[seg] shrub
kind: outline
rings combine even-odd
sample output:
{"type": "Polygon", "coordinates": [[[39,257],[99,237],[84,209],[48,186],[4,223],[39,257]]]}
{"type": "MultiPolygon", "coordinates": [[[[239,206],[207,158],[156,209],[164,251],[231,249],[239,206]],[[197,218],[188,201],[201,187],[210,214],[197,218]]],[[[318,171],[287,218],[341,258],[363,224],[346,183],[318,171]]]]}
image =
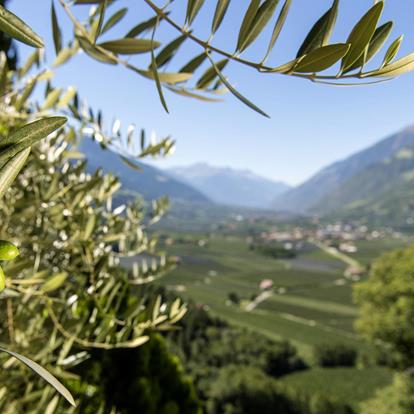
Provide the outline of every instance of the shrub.
{"type": "Polygon", "coordinates": [[[314,351],[314,356],[316,364],[322,367],[350,367],[355,366],[358,354],[356,350],[352,347],[344,344],[323,344],[316,347],[314,351]]]}

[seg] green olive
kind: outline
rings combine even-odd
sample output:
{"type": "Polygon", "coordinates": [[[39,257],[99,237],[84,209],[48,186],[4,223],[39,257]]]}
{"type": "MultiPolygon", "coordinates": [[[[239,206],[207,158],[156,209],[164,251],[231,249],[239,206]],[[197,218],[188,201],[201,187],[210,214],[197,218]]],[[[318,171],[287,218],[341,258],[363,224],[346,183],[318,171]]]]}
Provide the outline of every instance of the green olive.
{"type": "Polygon", "coordinates": [[[3,270],[0,265],[0,291],[4,290],[5,286],[5,276],[3,270]]]}
{"type": "Polygon", "coordinates": [[[0,260],[9,261],[9,260],[13,260],[15,258],[19,255],[19,250],[15,245],[10,242],[2,240],[0,240],[0,260]]]}

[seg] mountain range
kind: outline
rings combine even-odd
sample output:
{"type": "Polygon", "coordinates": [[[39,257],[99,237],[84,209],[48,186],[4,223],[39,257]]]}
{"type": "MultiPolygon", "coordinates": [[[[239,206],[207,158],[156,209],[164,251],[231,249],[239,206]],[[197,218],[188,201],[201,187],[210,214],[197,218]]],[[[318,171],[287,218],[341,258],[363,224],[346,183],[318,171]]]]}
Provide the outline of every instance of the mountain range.
{"type": "Polygon", "coordinates": [[[253,208],[270,208],[272,202],[276,197],[285,192],[290,188],[287,184],[265,178],[255,174],[248,170],[235,169],[227,167],[220,167],[212,166],[206,163],[198,163],[185,167],[176,167],[168,169],[167,172],[175,178],[188,184],[205,194],[209,199],[218,204],[248,207],[253,208]]]}
{"type": "Polygon", "coordinates": [[[340,217],[356,218],[365,217],[375,221],[379,221],[389,223],[407,221],[413,214],[414,192],[413,188],[414,180],[414,127],[409,127],[380,141],[376,144],[343,160],[336,162],[320,171],[304,183],[288,191],[276,198],[273,204],[274,208],[281,211],[287,211],[299,213],[311,213],[321,215],[334,215],[340,217]]]}
{"type": "Polygon", "coordinates": [[[167,195],[172,199],[186,202],[199,203],[209,203],[210,201],[207,196],[191,186],[174,178],[161,170],[144,163],[133,161],[141,169],[137,171],[125,163],[119,154],[111,150],[104,149],[96,142],[89,138],[85,138],[80,142],[79,150],[85,154],[88,163],[87,167],[90,173],[101,167],[105,173],[111,172],[119,178],[122,184],[122,193],[127,193],[133,196],[141,195],[144,199],[150,200],[167,195]]]}
{"type": "Polygon", "coordinates": [[[356,219],[383,224],[401,226],[408,223],[414,224],[414,126],[405,129],[382,140],[370,147],[323,169],[299,186],[292,188],[280,182],[270,180],[246,170],[238,170],[226,167],[216,167],[202,163],[162,170],[143,163],[137,163],[142,171],[135,171],[125,164],[120,155],[108,150],[104,150],[96,143],[89,139],[83,139],[80,149],[86,154],[90,172],[101,166],[105,172],[112,172],[120,178],[123,186],[123,192],[134,196],[139,194],[149,200],[166,195],[176,201],[203,206],[222,205],[243,207],[272,209],[276,212],[285,212],[303,215],[315,215],[336,218],[356,219]]]}

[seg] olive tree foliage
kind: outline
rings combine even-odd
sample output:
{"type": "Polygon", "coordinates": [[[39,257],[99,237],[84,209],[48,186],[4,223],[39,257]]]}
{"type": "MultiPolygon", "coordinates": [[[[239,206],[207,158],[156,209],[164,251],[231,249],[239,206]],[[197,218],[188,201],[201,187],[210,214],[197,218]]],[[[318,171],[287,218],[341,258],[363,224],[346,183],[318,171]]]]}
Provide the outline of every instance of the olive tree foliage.
{"type": "Polygon", "coordinates": [[[360,316],[356,323],[357,329],[369,340],[385,346],[388,353],[392,355],[393,364],[401,368],[414,367],[414,246],[405,249],[386,254],[374,263],[367,280],[356,285],[354,289],[354,295],[357,303],[360,307],[360,316]]]}
{"type": "MultiPolygon", "coordinates": [[[[85,106],[74,89],[54,88],[51,84],[52,72],[45,69],[41,52],[37,49],[17,71],[8,70],[5,53],[0,56],[1,97],[0,102],[0,220],[2,224],[0,231],[1,289],[2,315],[0,319],[0,349],[6,353],[1,358],[4,365],[1,373],[0,404],[2,413],[28,412],[33,408],[51,413],[59,400],[38,374],[75,406],[75,400],[56,378],[65,379],[72,378],[67,370],[89,357],[87,351],[96,348],[106,350],[137,347],[149,339],[148,333],[153,330],[167,329],[184,315],[186,308],[179,300],[166,304],[161,297],[147,292],[145,285],[164,274],[173,264],[165,255],[156,251],[156,238],[147,234],[147,229],[161,217],[166,207],[165,199],[153,201],[153,210],[147,213],[139,202],[113,207],[112,198],[121,185],[116,178],[98,171],[91,175],[86,172],[85,163],[76,149],[79,137],[89,132],[105,146],[132,147],[135,138],[131,127],[124,138],[116,125],[109,132],[105,129],[102,115],[85,106]],[[139,255],[132,271],[128,272],[119,265],[120,256],[139,255]],[[36,102],[31,97],[34,90],[44,86],[44,101],[36,102]],[[32,369],[30,374],[22,365],[17,365],[15,357],[32,369]],[[20,170],[20,175],[10,188],[20,170]]],[[[174,142],[168,137],[148,143],[142,131],[138,148],[135,152],[136,157],[164,155],[171,151],[174,142]]],[[[19,38],[38,45],[40,41],[21,21],[5,12],[8,19],[24,30],[8,30],[19,38]]],[[[130,166],[134,160],[124,158],[130,166]]]]}
{"type": "Polygon", "coordinates": [[[377,391],[375,396],[361,404],[361,414],[386,414],[390,413],[397,414],[411,414],[414,410],[414,380],[412,372],[410,373],[403,373],[395,374],[392,384],[384,388],[377,391]]]}
{"type": "Polygon", "coordinates": [[[203,100],[214,100],[217,94],[227,90],[249,107],[267,117],[266,113],[236,90],[223,71],[231,64],[240,64],[262,73],[292,76],[324,83],[371,83],[398,76],[414,69],[414,53],[396,60],[403,36],[397,37],[385,50],[379,64],[372,67],[367,66],[382,49],[392,31],[393,22],[380,22],[384,1],[376,1],[356,23],[346,39],[338,43],[331,43],[331,37],[334,31],[339,13],[340,0],[334,0],[329,8],[315,23],[291,60],[287,62],[274,62],[273,52],[285,25],[295,23],[288,21],[293,0],[257,0],[245,1],[217,0],[213,9],[209,7],[213,3],[202,0],[187,0],[182,17],[175,12],[181,9],[179,3],[172,0],[161,1],[149,0],[134,3],[131,11],[125,7],[116,9],[117,0],[77,0],[73,2],[58,0],[74,27],[74,38],[69,47],[63,47],[61,33],[54,8],[52,9],[55,44],[59,62],[74,54],[80,48],[93,59],[109,64],[122,66],[146,78],[154,80],[164,108],[168,111],[163,89],[185,96],[203,100]],[[140,16],[140,11],[150,9],[152,17],[125,30],[126,34],[122,38],[110,36],[111,28],[120,25],[127,14],[140,16]],[[227,51],[215,42],[215,36],[225,24],[233,25],[238,36],[233,48],[227,51]],[[185,53],[187,45],[197,46],[198,52],[183,65],[177,65],[175,57],[182,49],[185,53]],[[210,32],[205,38],[197,35],[197,18],[202,14],[210,20],[210,32]],[[95,5],[88,20],[84,22],[79,20],[73,10],[76,5],[95,5]],[[123,56],[148,54],[147,66],[140,66],[123,56]],[[164,27],[175,33],[162,44],[157,39],[157,35],[164,27]],[[263,57],[257,61],[246,59],[243,54],[255,47],[255,53],[263,57]],[[241,21],[234,23],[234,15],[243,3],[244,15],[241,21]],[[257,40],[270,35],[266,47],[261,52],[257,40]],[[265,28],[273,27],[269,34],[265,28]],[[204,9],[212,14],[207,17],[204,9]]]}

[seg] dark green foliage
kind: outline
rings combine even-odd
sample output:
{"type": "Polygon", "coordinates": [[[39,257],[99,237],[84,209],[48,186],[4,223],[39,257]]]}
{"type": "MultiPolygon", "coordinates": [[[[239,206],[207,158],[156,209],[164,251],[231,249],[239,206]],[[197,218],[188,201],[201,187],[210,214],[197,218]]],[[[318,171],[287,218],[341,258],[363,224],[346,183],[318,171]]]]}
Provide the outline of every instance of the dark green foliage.
{"type": "Polygon", "coordinates": [[[353,409],[346,404],[340,403],[327,396],[316,394],[310,395],[302,390],[296,391],[285,387],[256,368],[248,367],[229,366],[222,370],[212,387],[211,398],[207,406],[207,413],[212,414],[243,414],[247,413],[274,414],[354,414],[353,409]]]}
{"type": "Polygon", "coordinates": [[[171,334],[172,347],[180,352],[187,368],[192,377],[200,397],[206,408],[214,398],[213,394],[217,391],[216,381],[221,382],[220,377],[232,367],[239,369],[249,369],[259,373],[260,378],[265,378],[268,382],[273,377],[278,377],[306,368],[305,364],[297,354],[296,349],[287,342],[278,342],[270,340],[261,335],[242,329],[230,326],[219,318],[214,318],[201,306],[192,305],[184,319],[180,323],[182,329],[171,334]]]}
{"type": "Polygon", "coordinates": [[[379,390],[374,397],[366,401],[361,404],[361,414],[410,414],[414,412],[414,377],[412,372],[408,372],[403,374],[396,374],[393,383],[389,386],[379,390]]]}
{"type": "Polygon", "coordinates": [[[314,352],[314,356],[316,364],[322,367],[350,367],[355,366],[358,354],[356,349],[348,345],[344,344],[323,344],[316,347],[314,352]]]}
{"type": "Polygon", "coordinates": [[[359,331],[369,340],[386,344],[389,353],[393,355],[394,364],[403,367],[410,367],[414,365],[414,245],[408,248],[383,255],[372,267],[368,280],[357,285],[354,292],[356,301],[360,306],[360,317],[356,325],[359,331]]]}
{"type": "Polygon", "coordinates": [[[268,242],[257,240],[250,244],[249,247],[250,250],[257,251],[264,255],[277,259],[288,259],[296,257],[296,253],[294,250],[285,248],[282,243],[276,242],[268,242]]]}
{"type": "MultiPolygon", "coordinates": [[[[8,67],[13,70],[17,69],[16,68],[18,58],[17,49],[14,42],[13,42],[11,38],[2,32],[0,30],[0,51],[4,51],[5,52],[7,57],[8,67]]],[[[6,6],[9,0],[0,0],[0,5],[5,6],[6,6]]]]}
{"type": "Polygon", "coordinates": [[[88,400],[84,398],[80,412],[88,414],[93,414],[103,401],[107,413],[112,407],[116,407],[117,413],[128,414],[195,414],[200,413],[200,408],[194,389],[190,380],[184,373],[181,363],[177,357],[168,352],[165,342],[159,334],[154,334],[148,343],[138,348],[107,351],[94,351],[91,355],[91,359],[81,366],[78,372],[85,382],[80,388],[86,391],[87,387],[95,389],[95,397],[88,400]]]}

